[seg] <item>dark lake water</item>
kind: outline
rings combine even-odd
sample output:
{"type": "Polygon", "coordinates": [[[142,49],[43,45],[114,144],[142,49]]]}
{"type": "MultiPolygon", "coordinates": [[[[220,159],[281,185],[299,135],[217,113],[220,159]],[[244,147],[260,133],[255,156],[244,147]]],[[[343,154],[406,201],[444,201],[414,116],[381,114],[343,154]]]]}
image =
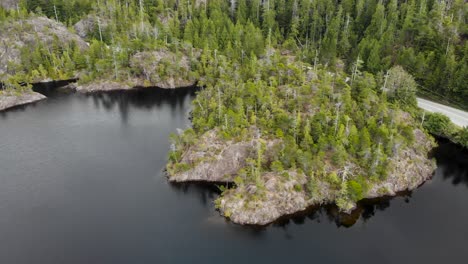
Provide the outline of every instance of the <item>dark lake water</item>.
{"type": "Polygon", "coordinates": [[[217,194],[216,188],[194,184],[174,185],[168,183],[163,172],[169,147],[168,134],[189,125],[188,118],[194,91],[188,89],[173,91],[149,90],[92,95],[66,94],[52,94],[48,100],[0,114],[0,263],[10,264],[37,263],[53,264],[186,263],[446,263],[467,263],[468,225],[468,153],[444,141],[433,153],[440,163],[433,179],[417,190],[392,199],[364,203],[351,221],[335,214],[333,208],[324,208],[263,228],[245,227],[233,224],[223,218],[215,211],[213,201],[217,194]]]}

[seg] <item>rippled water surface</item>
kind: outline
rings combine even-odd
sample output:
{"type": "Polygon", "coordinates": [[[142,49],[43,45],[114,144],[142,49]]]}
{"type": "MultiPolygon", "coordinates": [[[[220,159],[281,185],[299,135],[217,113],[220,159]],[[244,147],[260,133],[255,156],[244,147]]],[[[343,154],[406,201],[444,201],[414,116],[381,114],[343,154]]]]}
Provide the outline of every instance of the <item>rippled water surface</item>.
{"type": "Polygon", "coordinates": [[[324,208],[263,228],[242,227],[228,222],[214,210],[213,201],[217,194],[216,188],[198,185],[170,185],[165,178],[163,172],[169,146],[169,134],[189,125],[188,117],[195,92],[189,89],[171,91],[147,90],[89,95],[51,93],[49,99],[30,106],[19,108],[0,114],[0,263],[12,264],[33,263],[101,264],[138,263],[295,263],[300,261],[310,263],[460,263],[466,263],[466,250],[468,243],[468,153],[443,141],[433,153],[440,164],[433,179],[417,190],[392,199],[365,202],[352,218],[336,215],[334,208],[324,208]]]}

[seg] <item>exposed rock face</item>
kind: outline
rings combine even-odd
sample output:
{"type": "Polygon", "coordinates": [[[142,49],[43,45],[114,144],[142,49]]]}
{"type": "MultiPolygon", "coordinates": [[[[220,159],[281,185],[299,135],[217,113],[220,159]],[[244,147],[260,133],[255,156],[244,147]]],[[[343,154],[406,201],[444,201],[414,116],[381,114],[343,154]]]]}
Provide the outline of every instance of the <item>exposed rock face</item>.
{"type": "Polygon", "coordinates": [[[77,92],[86,93],[90,93],[104,91],[130,90],[132,87],[126,84],[118,83],[119,82],[105,81],[98,81],[91,83],[87,84],[78,86],[70,86],[71,90],[72,89],[74,88],[77,92]]]}
{"type": "Polygon", "coordinates": [[[191,61],[188,55],[182,54],[176,54],[166,49],[158,49],[160,50],[149,52],[141,52],[134,55],[131,59],[130,63],[131,67],[137,71],[138,78],[141,79],[139,85],[144,86],[156,86],[162,88],[172,88],[193,86],[197,83],[195,77],[191,76],[191,61]]]}
{"type": "MultiPolygon", "coordinates": [[[[217,206],[222,214],[238,224],[265,225],[274,221],[283,216],[293,214],[304,210],[311,206],[316,206],[329,203],[335,203],[340,197],[340,189],[332,186],[325,180],[316,180],[314,191],[310,190],[306,176],[300,172],[290,170],[282,173],[268,172],[261,175],[260,186],[256,183],[241,184],[224,192],[217,201],[217,206]]],[[[182,156],[182,162],[192,165],[190,170],[170,175],[170,181],[181,182],[186,181],[233,182],[239,170],[245,166],[245,162],[255,150],[255,143],[240,142],[236,143],[218,141],[214,130],[205,134],[197,146],[192,147],[182,156]]],[[[412,147],[403,148],[391,159],[389,168],[393,168],[385,180],[381,182],[372,183],[372,187],[363,194],[363,198],[372,198],[384,196],[393,196],[398,192],[415,189],[431,177],[435,168],[435,162],[427,158],[428,152],[434,147],[434,143],[421,130],[415,129],[414,133],[416,141],[412,147]]],[[[355,204],[351,202],[342,210],[348,213],[354,208],[355,204]]],[[[269,143],[267,149],[273,147],[277,143],[269,143]]]]}
{"type": "Polygon", "coordinates": [[[417,129],[414,132],[416,141],[414,145],[423,149],[419,152],[413,148],[406,148],[398,152],[395,156],[391,158],[392,170],[386,180],[379,184],[375,184],[369,191],[366,198],[374,198],[386,195],[393,196],[398,192],[415,189],[432,177],[433,172],[435,169],[435,163],[427,158],[427,154],[434,146],[433,144],[421,130],[417,129]]]}
{"type": "Polygon", "coordinates": [[[197,7],[197,8],[201,6],[205,6],[207,4],[207,0],[198,0],[196,1],[195,2],[195,7],[197,7]]]}
{"type": "MultiPolygon", "coordinates": [[[[197,164],[193,168],[186,171],[177,173],[171,176],[169,180],[173,182],[194,182],[198,181],[213,182],[233,182],[235,177],[240,169],[246,166],[246,159],[253,156],[258,140],[236,142],[230,141],[225,142],[218,139],[215,130],[208,132],[202,136],[199,143],[189,149],[183,156],[182,163],[194,165],[197,164]]],[[[279,141],[266,141],[266,149],[272,149],[279,141]]]]}
{"type": "MultiPolygon", "coordinates": [[[[258,225],[265,225],[275,221],[282,216],[288,215],[305,210],[307,207],[336,202],[336,200],[339,196],[339,191],[331,188],[327,182],[319,181],[316,189],[318,193],[311,195],[302,189],[306,181],[305,177],[293,171],[288,173],[288,177],[283,181],[280,176],[269,173],[262,176],[265,183],[265,190],[261,198],[250,203],[251,197],[248,197],[254,187],[253,185],[241,188],[235,188],[227,191],[220,199],[219,203],[219,208],[222,214],[229,217],[233,222],[241,224],[258,225]]],[[[375,184],[364,196],[364,198],[372,198],[386,196],[392,196],[399,192],[407,190],[414,190],[431,177],[435,168],[435,162],[428,159],[427,154],[433,146],[431,142],[423,132],[418,129],[414,131],[417,142],[414,145],[421,147],[423,151],[417,151],[411,148],[406,148],[400,151],[396,156],[392,158],[390,167],[393,168],[386,180],[380,183],[375,184]]],[[[349,214],[356,207],[351,207],[344,211],[349,214]]]]}
{"type": "MultiPolygon", "coordinates": [[[[270,172],[262,176],[265,183],[265,190],[259,190],[255,185],[251,184],[229,190],[220,198],[219,207],[223,215],[228,216],[233,222],[242,224],[265,225],[283,216],[290,215],[300,211],[306,210],[311,204],[320,204],[325,201],[329,201],[333,198],[318,195],[311,199],[309,193],[301,188],[306,184],[307,180],[304,174],[293,171],[288,171],[286,176],[277,174],[270,172]],[[258,198],[253,198],[256,194],[258,198]]],[[[326,190],[328,186],[322,186],[322,190],[326,190]]]]}
{"type": "MultiPolygon", "coordinates": [[[[249,155],[251,145],[246,142],[240,142],[229,145],[223,147],[218,155],[213,156],[211,160],[202,161],[196,166],[193,169],[177,174],[170,178],[171,181],[178,182],[195,181],[218,182],[232,182],[234,177],[240,168],[245,167],[245,160],[249,155]]],[[[184,162],[191,163],[193,158],[201,154],[199,151],[191,157],[184,157],[184,162]]]]}
{"type": "Polygon", "coordinates": [[[0,111],[2,111],[12,107],[23,105],[35,102],[46,99],[47,98],[43,95],[35,92],[30,92],[19,95],[9,94],[4,93],[0,93],[0,111]]]}
{"type": "Polygon", "coordinates": [[[47,46],[53,44],[54,38],[58,38],[58,42],[62,45],[67,45],[74,42],[83,50],[87,49],[87,43],[81,39],[78,35],[72,33],[62,24],[45,17],[33,17],[26,20],[9,23],[5,23],[0,26],[0,81],[8,74],[15,74],[14,70],[8,67],[9,64],[21,64],[21,48],[28,47],[32,50],[40,42],[47,46]]]}
{"type": "Polygon", "coordinates": [[[0,2],[0,6],[4,8],[5,9],[9,10],[10,9],[15,9],[17,6],[19,2],[19,0],[1,0],[0,2]]]}
{"type": "Polygon", "coordinates": [[[79,36],[84,39],[88,38],[89,36],[99,25],[100,23],[101,30],[105,30],[108,26],[108,20],[106,19],[101,19],[93,15],[89,15],[82,19],[74,25],[74,28],[78,36],[79,36]]]}

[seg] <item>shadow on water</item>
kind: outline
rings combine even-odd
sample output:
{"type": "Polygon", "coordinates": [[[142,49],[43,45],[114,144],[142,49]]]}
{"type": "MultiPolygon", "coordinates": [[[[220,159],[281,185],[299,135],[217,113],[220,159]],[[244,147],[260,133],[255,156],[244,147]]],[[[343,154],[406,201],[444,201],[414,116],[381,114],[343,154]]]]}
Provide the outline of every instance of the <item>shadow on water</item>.
{"type": "Polygon", "coordinates": [[[292,215],[282,217],[273,223],[273,226],[284,228],[291,224],[301,225],[309,221],[319,223],[326,221],[333,223],[338,227],[350,228],[361,219],[364,223],[365,222],[372,218],[378,211],[383,211],[390,207],[392,200],[396,197],[404,197],[406,202],[408,203],[411,196],[411,192],[402,192],[393,197],[383,197],[371,199],[366,199],[362,200],[357,203],[357,208],[349,214],[340,212],[338,208],[335,204],[328,204],[320,206],[313,206],[301,212],[296,213],[292,215]]]}
{"type": "Polygon", "coordinates": [[[46,96],[46,97],[53,96],[58,94],[58,92],[63,93],[72,93],[72,90],[68,89],[66,89],[67,85],[71,84],[77,81],[77,79],[70,79],[68,80],[64,80],[47,82],[34,84],[32,88],[34,92],[40,93],[46,96]]]}
{"type": "MultiPolygon", "coordinates": [[[[65,96],[80,96],[91,99],[96,108],[104,109],[109,112],[118,108],[123,123],[127,121],[131,109],[139,109],[150,110],[164,106],[168,106],[173,115],[177,115],[178,111],[186,106],[187,102],[194,98],[199,88],[192,87],[173,89],[149,88],[137,88],[127,91],[120,91],[102,92],[83,95],[79,94],[68,95],[68,91],[57,87],[69,84],[65,81],[60,83],[51,83],[34,86],[35,91],[42,93],[51,98],[65,96]]],[[[272,225],[279,228],[286,228],[291,224],[300,225],[310,221],[318,223],[325,221],[335,223],[337,227],[350,228],[360,220],[366,222],[381,211],[385,210],[391,206],[392,201],[395,197],[384,197],[376,199],[366,199],[359,202],[357,208],[350,214],[341,214],[335,205],[315,206],[301,212],[283,217],[276,221],[272,225]]],[[[450,180],[453,185],[462,184],[468,188],[468,151],[446,140],[439,139],[439,146],[433,150],[431,156],[437,160],[437,168],[435,176],[450,180]]],[[[175,190],[186,194],[191,193],[198,197],[203,206],[213,206],[213,202],[221,192],[216,184],[194,183],[177,184],[171,183],[170,187],[175,190]]],[[[267,228],[264,226],[243,227],[245,231],[259,235],[267,228]]],[[[396,196],[404,199],[407,204],[410,200],[413,192],[401,192],[396,196]]]]}
{"type": "MultiPolygon", "coordinates": [[[[364,223],[381,211],[383,211],[390,207],[392,200],[397,197],[404,198],[405,203],[409,203],[412,195],[411,191],[399,192],[395,197],[384,197],[372,199],[366,199],[359,201],[356,209],[350,214],[340,213],[336,205],[328,205],[320,207],[316,207],[310,208],[303,212],[287,217],[278,220],[275,224],[277,226],[285,226],[291,223],[302,224],[307,219],[320,223],[323,219],[327,219],[327,221],[335,223],[337,227],[351,227],[361,219],[364,223]]],[[[434,177],[443,177],[443,179],[451,180],[452,185],[457,185],[462,184],[468,187],[468,151],[465,149],[444,139],[438,139],[439,146],[432,150],[431,156],[437,160],[437,168],[434,177]]]]}
{"type": "MultiPolygon", "coordinates": [[[[392,200],[397,197],[403,197],[405,202],[409,203],[412,192],[407,191],[398,193],[394,198],[389,196],[371,199],[365,199],[358,202],[356,209],[349,214],[341,213],[335,204],[328,204],[320,206],[312,206],[303,211],[281,217],[274,222],[268,225],[241,225],[233,224],[234,227],[238,227],[241,231],[246,232],[252,235],[259,236],[271,226],[278,228],[285,229],[291,224],[301,225],[311,221],[317,223],[325,221],[333,223],[338,227],[350,228],[361,219],[364,222],[368,221],[379,211],[383,211],[390,207],[392,200]]],[[[189,183],[170,183],[170,187],[174,190],[185,194],[192,193],[196,193],[201,203],[205,206],[213,206],[214,201],[221,193],[218,186],[226,184],[221,183],[217,184],[202,182],[191,182],[189,183]]],[[[220,220],[223,219],[227,222],[230,220],[219,215],[220,220]]]]}
{"type": "MultiPolygon", "coordinates": [[[[195,87],[185,87],[174,89],[166,89],[155,87],[150,87],[146,88],[138,87],[128,90],[97,92],[86,94],[80,94],[76,93],[71,96],[83,96],[92,99],[95,107],[104,109],[110,113],[116,106],[120,113],[123,122],[127,122],[129,114],[132,109],[138,109],[151,110],[163,106],[169,106],[173,116],[177,114],[177,109],[182,109],[188,100],[193,100],[197,92],[201,88],[195,87]]],[[[57,98],[69,95],[75,92],[66,86],[75,80],[68,80],[66,81],[59,81],[47,83],[43,83],[34,85],[33,90],[50,98],[57,98]]]]}
{"type": "MultiPolygon", "coordinates": [[[[410,203],[413,191],[403,191],[392,197],[389,196],[371,199],[364,199],[358,202],[357,208],[349,214],[341,213],[336,205],[331,204],[320,206],[313,206],[303,211],[291,215],[283,216],[272,224],[272,226],[285,229],[291,224],[301,225],[310,221],[318,223],[325,221],[336,224],[337,227],[350,228],[360,220],[366,222],[376,215],[379,211],[383,211],[390,207],[393,200],[398,197],[403,198],[405,203],[410,203]]],[[[453,185],[457,185],[462,184],[468,187],[468,151],[465,149],[446,140],[439,140],[439,146],[432,151],[431,156],[437,160],[437,168],[434,177],[443,177],[443,179],[450,179],[453,185]]],[[[246,231],[254,233],[258,235],[267,229],[268,226],[251,226],[245,227],[246,231]]],[[[186,184],[183,188],[188,188],[186,184]]],[[[206,203],[205,198],[202,202],[206,203]]]]}
{"type": "Polygon", "coordinates": [[[468,187],[468,150],[463,148],[448,141],[449,140],[441,139],[437,141],[439,142],[439,146],[433,150],[432,156],[436,159],[437,163],[437,174],[442,176],[446,180],[451,180],[452,185],[457,185],[462,184],[468,187]]]}
{"type": "MultiPolygon", "coordinates": [[[[68,85],[77,81],[77,79],[68,79],[70,80],[53,81],[33,84],[32,90],[43,95],[47,97],[52,96],[60,96],[73,93],[73,91],[69,89],[64,88],[68,85]]],[[[5,118],[11,113],[16,112],[22,112],[29,108],[34,108],[40,103],[44,102],[46,100],[42,100],[42,101],[30,103],[23,105],[15,106],[5,110],[6,111],[0,111],[0,117],[5,118]]],[[[1,87],[1,82],[0,85],[1,87]]]]}
{"type": "Polygon", "coordinates": [[[215,184],[199,182],[200,183],[169,183],[171,189],[185,193],[183,194],[192,193],[196,193],[202,205],[207,206],[211,206],[214,202],[215,199],[219,196],[221,192],[217,185],[215,184]]]}
{"type": "MultiPolygon", "coordinates": [[[[330,222],[334,222],[337,227],[351,227],[361,219],[364,223],[381,211],[383,211],[390,207],[392,200],[397,197],[404,198],[404,203],[409,203],[413,192],[409,191],[399,192],[395,197],[385,197],[370,199],[365,199],[358,202],[357,208],[349,214],[340,213],[336,205],[327,205],[319,207],[315,206],[310,208],[305,211],[279,219],[274,225],[282,227],[291,223],[302,224],[308,219],[319,223],[324,219],[330,222]]],[[[445,139],[438,139],[439,146],[432,150],[431,157],[435,158],[437,162],[437,168],[434,177],[443,177],[443,179],[451,180],[452,185],[457,185],[462,184],[468,187],[468,151],[465,149],[445,139]]]]}
{"type": "MultiPolygon", "coordinates": [[[[76,80],[64,80],[37,84],[33,85],[33,90],[44,95],[50,99],[59,99],[68,96],[81,96],[93,99],[94,106],[98,109],[101,108],[109,112],[116,107],[118,108],[123,123],[127,123],[129,114],[132,109],[138,109],[151,110],[163,106],[169,106],[173,118],[178,114],[177,110],[184,108],[188,100],[194,100],[196,93],[202,88],[196,87],[186,87],[174,89],[165,89],[156,87],[140,88],[135,88],[125,91],[114,91],[98,92],[86,94],[79,94],[68,88],[67,86],[76,80]]],[[[6,117],[11,112],[24,111],[31,107],[35,107],[37,103],[30,104],[13,107],[7,111],[0,112],[0,117],[6,117]]]]}
{"type": "Polygon", "coordinates": [[[94,103],[97,108],[102,108],[108,111],[110,111],[116,107],[118,108],[123,122],[127,122],[129,113],[133,109],[141,109],[150,110],[154,108],[158,108],[165,104],[169,106],[173,116],[177,115],[177,110],[183,108],[187,99],[193,99],[196,93],[199,89],[195,87],[191,87],[172,89],[165,89],[153,87],[151,88],[137,88],[127,91],[120,91],[102,92],[85,95],[92,98],[94,103]]]}
{"type": "Polygon", "coordinates": [[[27,110],[29,108],[33,108],[35,107],[44,100],[40,101],[27,104],[10,107],[10,108],[0,111],[0,117],[3,118],[7,118],[9,114],[16,112],[23,112],[27,110]]]}

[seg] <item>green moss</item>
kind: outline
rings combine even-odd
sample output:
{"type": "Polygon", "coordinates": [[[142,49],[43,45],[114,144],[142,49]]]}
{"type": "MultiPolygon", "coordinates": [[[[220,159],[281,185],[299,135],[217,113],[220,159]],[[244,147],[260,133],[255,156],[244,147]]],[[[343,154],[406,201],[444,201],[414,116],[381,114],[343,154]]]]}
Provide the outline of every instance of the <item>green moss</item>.
{"type": "Polygon", "coordinates": [[[270,167],[272,171],[277,172],[283,172],[284,170],[282,163],[278,160],[276,160],[272,162],[270,167]]]}
{"type": "Polygon", "coordinates": [[[303,190],[303,186],[299,184],[295,184],[294,186],[294,190],[297,192],[301,192],[303,190]]]}
{"type": "Polygon", "coordinates": [[[174,174],[184,172],[189,170],[193,167],[192,166],[186,163],[175,163],[173,166],[173,172],[174,174]]]}
{"type": "Polygon", "coordinates": [[[358,201],[362,199],[364,194],[362,185],[358,182],[354,180],[351,180],[347,182],[347,186],[348,194],[351,200],[354,201],[358,201]]]}
{"type": "Polygon", "coordinates": [[[332,172],[328,174],[326,179],[331,185],[338,186],[340,182],[340,178],[339,180],[338,176],[336,172],[332,172]]]}
{"type": "Polygon", "coordinates": [[[387,195],[388,195],[389,191],[387,187],[383,186],[384,187],[380,187],[377,192],[380,196],[387,195]]]}

